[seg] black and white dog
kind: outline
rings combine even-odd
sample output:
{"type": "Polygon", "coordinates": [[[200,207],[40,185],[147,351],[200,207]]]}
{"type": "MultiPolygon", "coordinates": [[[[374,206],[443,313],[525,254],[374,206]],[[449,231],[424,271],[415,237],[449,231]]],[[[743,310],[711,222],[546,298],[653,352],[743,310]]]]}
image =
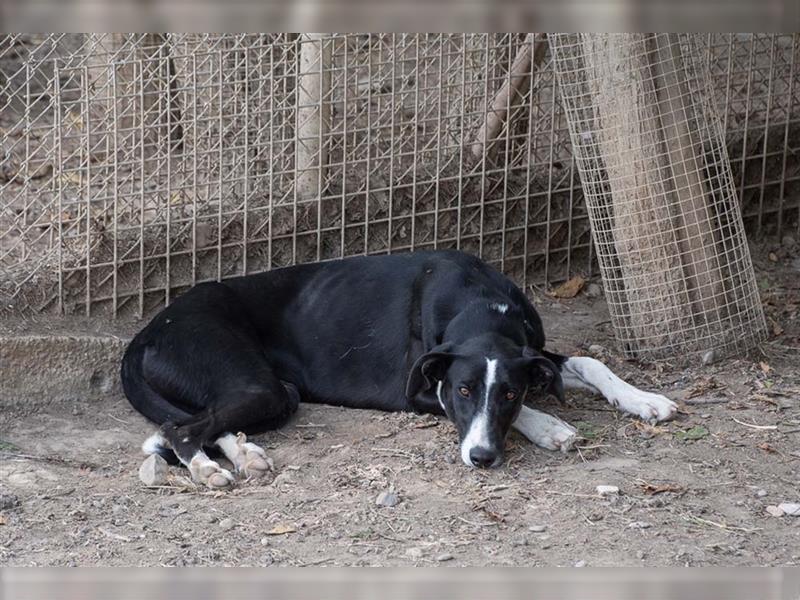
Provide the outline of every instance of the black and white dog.
{"type": "Polygon", "coordinates": [[[473,256],[455,251],[434,251],[399,255],[364,257],[284,268],[253,276],[197,285],[160,313],[130,344],[122,362],[122,381],[126,395],[137,410],[162,428],[142,445],[144,450],[187,465],[194,479],[215,488],[231,485],[235,477],[208,457],[206,450],[216,446],[243,476],[257,475],[268,469],[264,451],[245,437],[283,426],[301,401],[391,411],[417,411],[448,416],[459,432],[461,459],[471,467],[496,467],[503,461],[505,439],[512,426],[544,449],[569,450],[577,431],[565,422],[526,405],[549,393],[563,399],[563,387],[587,389],[604,396],[613,406],[652,422],[673,418],[677,406],[666,397],[641,391],[618,378],[602,362],[586,357],[569,358],[546,351],[542,323],[532,304],[510,280],[473,256]]]}

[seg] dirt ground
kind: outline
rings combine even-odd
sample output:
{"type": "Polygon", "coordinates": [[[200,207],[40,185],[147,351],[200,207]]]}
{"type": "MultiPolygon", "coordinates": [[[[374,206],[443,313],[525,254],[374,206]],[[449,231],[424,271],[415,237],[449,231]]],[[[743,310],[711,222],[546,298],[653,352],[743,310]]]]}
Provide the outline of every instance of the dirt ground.
{"type": "MultiPolygon", "coordinates": [[[[138,481],[139,444],[153,430],[118,394],[101,403],[86,402],[21,417],[5,410],[0,416],[0,565],[583,565],[795,565],[800,563],[800,517],[769,515],[767,506],[800,501],[800,365],[797,358],[800,347],[800,257],[795,245],[759,247],[755,264],[771,331],[771,339],[749,357],[703,365],[698,359],[687,368],[622,361],[612,350],[591,349],[630,382],[682,401],[678,420],[652,428],[618,413],[599,399],[571,392],[568,407],[545,406],[578,427],[585,437],[578,450],[565,455],[538,449],[513,432],[509,439],[506,465],[493,471],[470,470],[459,461],[455,429],[442,419],[408,414],[391,414],[304,405],[289,427],[257,438],[274,460],[276,471],[265,479],[243,482],[226,494],[195,488],[180,469],[171,469],[170,485],[148,490],[138,481]],[[393,507],[376,506],[376,496],[392,488],[401,500],[393,507]],[[600,498],[597,485],[617,485],[620,494],[600,498]]],[[[548,329],[550,347],[563,352],[588,354],[591,344],[614,348],[604,300],[582,296],[560,302],[540,294],[536,300],[548,329]]]]}

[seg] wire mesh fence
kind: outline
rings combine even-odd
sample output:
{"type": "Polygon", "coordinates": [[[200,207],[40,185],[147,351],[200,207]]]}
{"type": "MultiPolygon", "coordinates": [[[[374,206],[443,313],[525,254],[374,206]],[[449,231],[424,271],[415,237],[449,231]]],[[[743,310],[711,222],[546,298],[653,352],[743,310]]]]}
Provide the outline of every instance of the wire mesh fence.
{"type": "MultiPolygon", "coordinates": [[[[191,284],[298,263],[366,253],[383,253],[428,248],[459,248],[478,254],[526,286],[562,280],[575,273],[591,274],[593,253],[587,213],[574,164],[565,115],[557,95],[549,47],[534,35],[505,34],[233,35],[166,34],[14,35],[0,37],[0,293],[5,308],[89,313],[119,317],[149,313],[191,284]]],[[[703,40],[717,104],[726,108],[727,141],[746,223],[766,233],[798,226],[800,86],[796,84],[798,35],[713,35],[703,40]]]]}
{"type": "Polygon", "coordinates": [[[720,353],[752,346],[763,338],[766,328],[721,125],[703,51],[694,36],[673,34],[558,34],[551,37],[562,98],[568,114],[574,150],[589,211],[612,320],[624,350],[630,355],[662,358],[688,352],[715,349],[720,353]]]}

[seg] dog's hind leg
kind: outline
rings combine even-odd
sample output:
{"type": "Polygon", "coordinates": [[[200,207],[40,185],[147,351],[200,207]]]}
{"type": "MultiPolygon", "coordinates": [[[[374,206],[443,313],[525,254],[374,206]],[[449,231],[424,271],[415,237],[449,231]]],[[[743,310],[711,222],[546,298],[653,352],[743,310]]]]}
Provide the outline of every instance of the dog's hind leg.
{"type": "Polygon", "coordinates": [[[626,382],[613,373],[606,365],[595,359],[587,357],[566,357],[547,352],[543,354],[559,366],[564,386],[568,388],[587,390],[603,396],[613,406],[624,412],[638,416],[645,421],[653,423],[673,418],[677,411],[677,404],[663,395],[643,391],[626,382]]]}
{"type": "Polygon", "coordinates": [[[299,394],[293,385],[281,382],[272,375],[262,371],[259,381],[237,390],[232,386],[207,409],[181,424],[166,424],[162,427],[161,434],[181,462],[188,467],[194,480],[214,488],[230,486],[234,480],[233,475],[207,456],[203,447],[218,446],[234,465],[237,471],[249,477],[264,474],[269,468],[269,462],[263,450],[256,445],[246,441],[245,433],[255,433],[274,429],[283,425],[296,410],[299,403],[299,394]]]}

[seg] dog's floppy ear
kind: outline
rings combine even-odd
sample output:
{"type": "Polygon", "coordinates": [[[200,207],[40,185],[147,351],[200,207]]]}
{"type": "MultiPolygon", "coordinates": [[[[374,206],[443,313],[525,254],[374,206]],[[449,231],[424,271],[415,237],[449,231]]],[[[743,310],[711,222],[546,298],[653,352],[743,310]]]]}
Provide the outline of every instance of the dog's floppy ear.
{"type": "Polygon", "coordinates": [[[411,368],[407,381],[406,392],[407,398],[413,399],[421,392],[431,389],[437,381],[443,380],[446,372],[455,356],[449,351],[453,348],[451,344],[443,344],[434,348],[429,352],[419,357],[411,368]]]}
{"type": "Polygon", "coordinates": [[[560,373],[560,369],[551,361],[547,358],[536,354],[533,350],[526,347],[523,352],[527,365],[526,367],[530,377],[531,384],[545,391],[545,393],[555,396],[563,405],[565,401],[563,381],[560,373]]]}

